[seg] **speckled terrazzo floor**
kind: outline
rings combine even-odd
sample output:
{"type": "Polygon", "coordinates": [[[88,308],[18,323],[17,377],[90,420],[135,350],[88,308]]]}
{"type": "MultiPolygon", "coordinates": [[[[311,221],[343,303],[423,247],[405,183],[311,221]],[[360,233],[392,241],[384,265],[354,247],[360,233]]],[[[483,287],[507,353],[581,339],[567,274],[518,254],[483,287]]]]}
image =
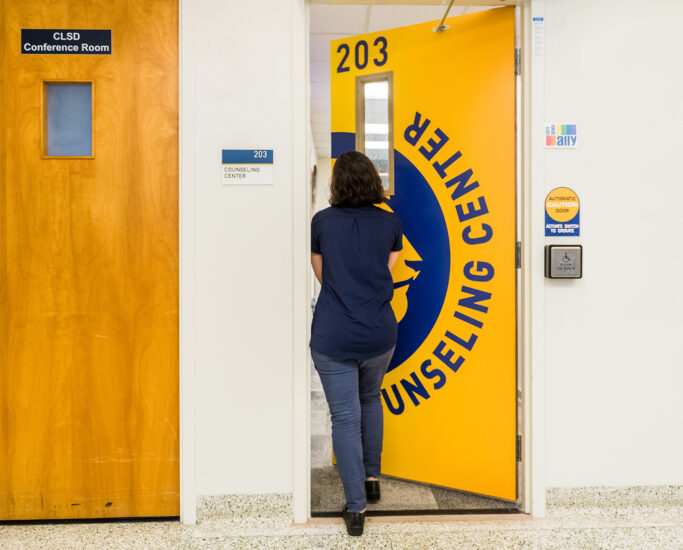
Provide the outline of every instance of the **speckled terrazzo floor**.
{"type": "Polygon", "coordinates": [[[388,522],[372,518],[366,523],[366,533],[360,538],[348,538],[340,521],[318,525],[292,526],[291,500],[288,495],[206,497],[201,499],[196,526],[185,526],[177,522],[147,522],[91,524],[0,526],[0,548],[4,550],[27,549],[254,549],[375,549],[542,550],[683,550],[683,486],[618,489],[604,488],[561,490],[550,490],[548,496],[548,515],[545,519],[515,518],[461,520],[449,521],[388,522]]]}

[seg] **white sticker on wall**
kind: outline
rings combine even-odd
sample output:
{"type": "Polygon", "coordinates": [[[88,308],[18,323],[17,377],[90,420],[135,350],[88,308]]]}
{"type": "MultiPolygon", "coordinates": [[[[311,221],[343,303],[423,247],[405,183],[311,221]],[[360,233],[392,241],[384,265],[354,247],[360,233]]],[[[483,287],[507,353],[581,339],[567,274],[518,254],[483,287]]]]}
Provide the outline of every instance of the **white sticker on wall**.
{"type": "Polygon", "coordinates": [[[222,183],[225,185],[268,185],[274,183],[274,155],[272,149],[260,149],[238,150],[229,149],[231,150],[222,150],[222,183]]]}
{"type": "Polygon", "coordinates": [[[533,47],[534,55],[537,56],[544,56],[544,17],[533,17],[532,20],[533,47]]]}

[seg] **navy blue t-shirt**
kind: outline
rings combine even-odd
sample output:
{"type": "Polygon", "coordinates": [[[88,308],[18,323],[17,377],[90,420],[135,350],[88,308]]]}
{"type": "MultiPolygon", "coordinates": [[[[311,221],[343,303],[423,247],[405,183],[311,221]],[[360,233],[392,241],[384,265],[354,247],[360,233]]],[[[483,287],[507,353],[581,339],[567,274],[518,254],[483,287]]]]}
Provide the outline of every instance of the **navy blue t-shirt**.
{"type": "Polygon", "coordinates": [[[402,247],[402,225],[397,215],[374,206],[359,207],[329,207],[317,213],[313,218],[311,226],[311,252],[322,255],[322,288],[314,311],[310,347],[315,351],[338,358],[349,359],[365,359],[385,353],[396,344],[397,322],[390,304],[393,294],[393,281],[388,265],[388,258],[391,251],[399,251],[402,247]]]}

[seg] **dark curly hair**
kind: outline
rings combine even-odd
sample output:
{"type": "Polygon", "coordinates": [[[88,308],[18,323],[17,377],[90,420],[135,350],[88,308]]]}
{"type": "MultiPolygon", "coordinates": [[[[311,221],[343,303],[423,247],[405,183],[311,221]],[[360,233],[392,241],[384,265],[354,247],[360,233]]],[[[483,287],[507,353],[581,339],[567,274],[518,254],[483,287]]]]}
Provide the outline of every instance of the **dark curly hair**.
{"type": "Polygon", "coordinates": [[[340,155],[337,159],[334,166],[331,181],[331,194],[329,203],[333,206],[356,207],[382,203],[385,199],[382,181],[375,167],[367,156],[357,151],[350,151],[340,155]]]}

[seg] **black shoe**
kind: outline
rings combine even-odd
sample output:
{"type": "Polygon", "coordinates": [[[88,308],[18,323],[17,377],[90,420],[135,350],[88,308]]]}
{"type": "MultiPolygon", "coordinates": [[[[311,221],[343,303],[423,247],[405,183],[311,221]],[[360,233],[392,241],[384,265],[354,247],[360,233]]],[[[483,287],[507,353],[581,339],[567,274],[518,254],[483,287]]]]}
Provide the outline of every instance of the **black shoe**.
{"type": "Polygon", "coordinates": [[[380,487],[379,480],[366,480],[365,483],[366,494],[366,498],[368,503],[377,503],[380,499],[380,487]]]}
{"type": "Polygon", "coordinates": [[[353,536],[359,536],[363,534],[365,516],[365,512],[361,512],[355,513],[350,512],[346,506],[342,511],[342,516],[345,522],[347,530],[348,535],[353,536]]]}

